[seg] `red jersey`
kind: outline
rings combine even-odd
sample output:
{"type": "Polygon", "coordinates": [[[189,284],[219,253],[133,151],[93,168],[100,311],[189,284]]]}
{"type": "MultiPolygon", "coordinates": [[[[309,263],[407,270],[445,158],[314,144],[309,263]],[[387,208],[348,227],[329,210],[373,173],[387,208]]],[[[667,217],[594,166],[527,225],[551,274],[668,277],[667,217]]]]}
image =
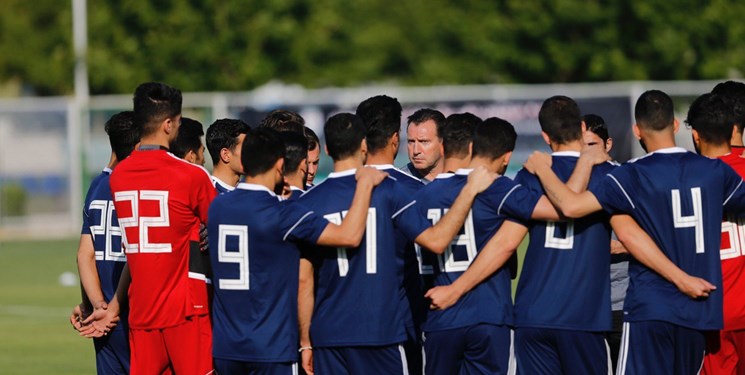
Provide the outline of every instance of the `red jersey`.
{"type": "MultiPolygon", "coordinates": [[[[724,305],[723,303],[724,331],[745,329],[745,290],[745,219],[739,219],[734,215],[728,215],[722,223],[721,255],[724,305]]],[[[741,157],[739,153],[732,152],[719,158],[733,168],[741,177],[745,177],[745,158],[741,157]]]]}
{"type": "Polygon", "coordinates": [[[204,302],[195,300],[194,284],[206,288],[204,282],[196,284],[189,282],[189,251],[191,241],[198,237],[200,223],[206,223],[209,205],[216,194],[208,172],[202,168],[184,161],[162,149],[158,150],[135,151],[117,166],[111,176],[110,183],[116,211],[119,218],[123,242],[132,280],[129,290],[129,317],[130,327],[136,329],[155,329],[171,327],[184,323],[189,316],[201,314],[197,307],[204,302]]]}

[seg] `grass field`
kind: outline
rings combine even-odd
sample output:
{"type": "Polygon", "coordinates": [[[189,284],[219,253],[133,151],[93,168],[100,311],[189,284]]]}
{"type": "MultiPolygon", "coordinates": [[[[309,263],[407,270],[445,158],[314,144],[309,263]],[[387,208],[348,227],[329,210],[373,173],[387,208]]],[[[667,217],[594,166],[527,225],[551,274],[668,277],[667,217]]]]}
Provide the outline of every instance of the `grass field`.
{"type": "Polygon", "coordinates": [[[59,277],[64,272],[72,272],[77,275],[75,256],[78,239],[57,241],[11,242],[0,241],[0,326],[0,374],[95,374],[95,362],[93,345],[90,340],[79,337],[70,326],[68,318],[72,308],[80,299],[79,285],[65,287],[59,284],[59,277]]]}

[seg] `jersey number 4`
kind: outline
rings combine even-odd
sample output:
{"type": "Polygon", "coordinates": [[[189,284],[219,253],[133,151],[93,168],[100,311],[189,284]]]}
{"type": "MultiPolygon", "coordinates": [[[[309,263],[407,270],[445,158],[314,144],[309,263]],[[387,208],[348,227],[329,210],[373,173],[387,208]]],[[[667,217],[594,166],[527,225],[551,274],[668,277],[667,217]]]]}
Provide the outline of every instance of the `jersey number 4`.
{"type": "Polygon", "coordinates": [[[114,193],[114,198],[115,202],[129,202],[131,215],[132,216],[126,217],[119,216],[119,223],[126,253],[168,253],[172,252],[172,247],[170,243],[157,243],[149,241],[149,229],[155,227],[170,227],[168,203],[168,191],[144,190],[132,190],[130,191],[122,191],[114,193]],[[154,201],[158,208],[158,215],[154,216],[140,215],[140,204],[144,201],[154,201]],[[134,243],[128,241],[126,233],[126,228],[137,227],[139,236],[139,243],[134,243]]]}
{"type": "Polygon", "coordinates": [[[704,253],[705,249],[704,244],[704,230],[701,191],[701,187],[695,187],[690,190],[691,194],[691,201],[693,206],[692,215],[684,216],[682,214],[682,204],[679,189],[674,189],[671,191],[672,197],[673,223],[675,228],[695,228],[695,239],[696,253],[704,253]]]}
{"type": "MultiPolygon", "coordinates": [[[[376,220],[376,208],[370,206],[367,216],[365,237],[366,261],[366,274],[377,274],[377,243],[376,239],[377,235],[376,220]]],[[[337,260],[340,277],[346,277],[349,271],[348,248],[337,248],[337,260]]],[[[330,222],[337,225],[341,225],[343,218],[347,216],[348,211],[344,211],[340,213],[334,213],[323,215],[330,222]]]]}

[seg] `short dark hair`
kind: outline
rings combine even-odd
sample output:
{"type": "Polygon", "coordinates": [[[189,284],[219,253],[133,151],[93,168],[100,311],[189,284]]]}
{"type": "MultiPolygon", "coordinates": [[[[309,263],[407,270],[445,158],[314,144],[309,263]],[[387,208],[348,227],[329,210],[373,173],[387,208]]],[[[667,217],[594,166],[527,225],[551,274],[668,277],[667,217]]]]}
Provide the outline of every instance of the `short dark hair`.
{"type": "Polygon", "coordinates": [[[700,96],[691,104],[685,122],[695,130],[697,131],[701,139],[709,143],[716,145],[729,144],[731,137],[734,124],[733,120],[733,116],[730,105],[722,96],[715,94],[708,93],[700,96]]]}
{"type": "Polygon", "coordinates": [[[587,130],[600,137],[604,144],[610,138],[607,126],[604,119],[600,116],[595,114],[587,114],[582,117],[582,121],[584,121],[587,130]]]}
{"type": "Polygon", "coordinates": [[[305,121],[298,113],[292,111],[281,109],[277,109],[270,112],[260,123],[259,127],[267,127],[275,130],[279,132],[286,131],[294,131],[303,134],[305,121]]]}
{"type": "Polygon", "coordinates": [[[146,136],[152,134],[157,130],[157,126],[163,121],[181,114],[182,100],[182,95],[180,90],[169,86],[163,83],[153,82],[148,82],[139,85],[135,91],[133,99],[134,117],[135,124],[140,128],[141,136],[146,136]]]}
{"type": "Polygon", "coordinates": [[[635,119],[639,127],[656,131],[661,131],[668,127],[672,127],[675,120],[674,115],[674,109],[672,99],[665,93],[659,90],[650,90],[643,93],[638,99],[635,105],[635,119]]]}
{"type": "Polygon", "coordinates": [[[308,147],[306,137],[293,131],[284,131],[279,133],[280,137],[283,142],[285,151],[284,156],[285,162],[284,160],[283,173],[292,173],[297,171],[303,159],[307,159],[308,151],[308,147]]]}
{"type": "Polygon", "coordinates": [[[374,153],[384,148],[391,137],[400,131],[401,123],[402,108],[397,99],[384,95],[379,95],[367,99],[360,103],[356,110],[356,115],[361,118],[366,129],[366,140],[369,152],[374,153]]]}
{"type": "Polygon", "coordinates": [[[316,149],[316,148],[320,146],[320,141],[318,137],[314,131],[310,128],[306,126],[304,127],[304,131],[303,133],[307,141],[308,147],[308,151],[312,151],[316,149]]]}
{"type": "Polygon", "coordinates": [[[169,145],[171,153],[180,158],[184,158],[189,151],[193,151],[194,153],[198,153],[199,149],[202,145],[202,141],[200,137],[204,135],[203,127],[200,122],[190,118],[182,117],[181,122],[176,139],[169,145]]]}
{"type": "Polygon", "coordinates": [[[721,96],[729,106],[733,116],[733,120],[741,133],[745,125],[745,83],[733,81],[722,82],[718,84],[713,88],[712,93],[721,96]]]}
{"type": "Polygon", "coordinates": [[[473,138],[472,153],[473,157],[482,157],[494,160],[502,156],[506,153],[514,150],[517,137],[517,134],[512,124],[505,120],[496,117],[492,117],[486,119],[476,127],[473,138]]]}
{"type": "Polygon", "coordinates": [[[544,101],[539,112],[539,121],[542,131],[546,133],[553,143],[564,144],[581,139],[582,134],[580,110],[576,102],[571,98],[564,96],[553,96],[544,101]]]}
{"type": "Polygon", "coordinates": [[[274,166],[277,161],[285,156],[285,150],[284,145],[280,136],[275,130],[268,128],[258,128],[252,130],[247,133],[242,145],[241,154],[241,160],[245,175],[250,177],[254,177],[267,171],[274,166]]]}
{"type": "Polygon", "coordinates": [[[453,157],[460,157],[467,156],[469,152],[468,146],[472,141],[476,126],[482,122],[481,118],[471,113],[468,112],[464,113],[452,114],[446,118],[442,133],[444,153],[446,158],[453,157]]]}
{"type": "Polygon", "coordinates": [[[104,129],[108,135],[111,148],[119,162],[129,156],[140,139],[140,133],[139,129],[134,122],[134,115],[133,111],[123,111],[112,116],[105,124],[104,129]]]}
{"type": "Polygon", "coordinates": [[[439,111],[429,108],[423,108],[418,110],[411,115],[407,119],[407,129],[412,123],[417,125],[430,120],[434,121],[436,125],[437,137],[442,141],[442,136],[443,128],[446,119],[444,115],[439,111]]]}
{"type": "Polygon", "coordinates": [[[220,155],[221,149],[226,148],[232,151],[238,144],[238,137],[242,134],[247,134],[250,129],[249,125],[241,120],[233,119],[218,119],[207,128],[205,143],[214,165],[217,165],[221,159],[220,155]]]}
{"type": "Polygon", "coordinates": [[[356,115],[349,113],[339,113],[329,118],[326,122],[324,128],[324,133],[326,141],[326,145],[329,155],[335,161],[341,160],[351,156],[360,149],[361,142],[365,139],[365,129],[361,119],[356,115]]]}

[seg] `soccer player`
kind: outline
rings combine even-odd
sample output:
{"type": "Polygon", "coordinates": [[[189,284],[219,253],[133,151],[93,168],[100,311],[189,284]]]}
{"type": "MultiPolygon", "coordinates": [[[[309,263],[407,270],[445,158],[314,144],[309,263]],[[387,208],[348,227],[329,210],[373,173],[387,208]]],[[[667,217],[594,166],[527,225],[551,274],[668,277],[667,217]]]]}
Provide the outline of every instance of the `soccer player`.
{"type": "MultiPolygon", "coordinates": [[[[367,148],[367,154],[366,165],[385,171],[391,176],[408,197],[414,197],[424,185],[420,180],[394,167],[393,163],[399,151],[402,107],[397,99],[384,95],[379,95],[369,98],[360,103],[355,111],[362,121],[366,131],[365,137],[367,148]]],[[[403,344],[406,354],[409,373],[421,373],[423,365],[422,358],[421,327],[427,307],[424,298],[423,272],[430,279],[432,261],[423,261],[421,249],[412,242],[407,240],[402,233],[397,232],[397,250],[403,253],[404,261],[404,283],[409,306],[409,316],[406,323],[408,338],[403,344]]]]}
{"type": "MultiPolygon", "coordinates": [[[[413,221],[400,220],[401,215],[412,203],[391,179],[386,179],[373,192],[369,210],[365,238],[359,246],[354,248],[339,248],[335,251],[315,252],[313,259],[317,276],[315,305],[310,328],[315,372],[326,374],[346,373],[363,374],[401,374],[407,372],[402,345],[407,337],[405,327],[406,299],[403,285],[404,259],[396,244],[394,229],[398,229],[424,247],[442,251],[461,226],[475,196],[493,181],[495,176],[479,168],[471,177],[448,213],[434,227],[423,218],[413,221]]],[[[343,113],[333,116],[326,122],[324,130],[328,152],[334,161],[334,172],[322,183],[307,191],[298,201],[334,222],[340,222],[351,204],[355,170],[362,167],[367,151],[364,126],[358,116],[343,113]]]]}
{"type": "Polygon", "coordinates": [[[240,176],[243,172],[241,161],[240,146],[246,133],[250,130],[249,126],[241,120],[227,119],[218,119],[207,129],[206,138],[207,148],[212,159],[213,163],[213,167],[212,180],[216,189],[220,193],[232,191],[238,183],[240,176]]]}
{"type": "MultiPolygon", "coordinates": [[[[83,303],[78,307],[83,311],[75,316],[73,323],[79,331],[91,335],[91,325],[83,326],[81,322],[92,311],[91,307],[100,308],[113,298],[126,261],[121,244],[121,231],[113,204],[109,181],[112,170],[133,151],[140,138],[138,129],[134,125],[132,111],[125,111],[112,116],[105,125],[112,151],[108,166],[92,181],[86,196],[83,214],[83,223],[77,257],[78,268],[83,289],[83,303]]],[[[128,337],[127,314],[123,312],[117,325],[103,337],[94,337],[94,345],[96,353],[97,374],[129,374],[130,355],[128,337]]]]}
{"type": "MultiPolygon", "coordinates": [[[[259,128],[248,133],[242,145],[242,162],[246,175],[246,182],[238,185],[236,191],[217,197],[209,209],[209,235],[217,247],[211,255],[215,275],[214,324],[214,354],[216,371],[220,374],[297,374],[298,343],[297,306],[299,251],[293,241],[306,241],[327,246],[353,247],[358,245],[363,237],[372,188],[383,180],[387,174],[371,169],[359,169],[357,175],[357,184],[352,206],[340,225],[333,224],[295,201],[281,201],[275,193],[283,189],[284,149],[280,136],[273,129],[259,128]]],[[[304,141],[303,136],[293,132],[283,132],[298,136],[304,141]]],[[[303,145],[302,154],[306,153],[307,147],[303,145]]]]}
{"type": "MultiPolygon", "coordinates": [[[[504,267],[486,279],[451,308],[446,310],[433,310],[428,313],[424,326],[425,335],[424,346],[426,357],[425,374],[457,374],[462,373],[507,374],[510,367],[511,331],[513,320],[511,290],[511,273],[508,267],[504,267]]],[[[478,196],[465,222],[462,233],[456,236],[444,253],[438,256],[438,262],[434,269],[435,285],[449,285],[465,271],[491,237],[502,225],[508,215],[526,223],[534,216],[539,219],[558,219],[557,213],[546,198],[541,198],[541,194],[524,188],[507,177],[499,177],[488,189],[478,196]]],[[[404,220],[413,212],[436,221],[446,212],[466,181],[467,176],[474,168],[483,167],[495,173],[504,173],[509,162],[517,136],[512,125],[502,119],[491,118],[478,125],[468,139],[473,139],[473,159],[469,162],[468,169],[459,169],[452,173],[442,173],[418,194],[416,204],[404,214],[404,220]]],[[[521,225],[515,222],[505,226],[521,225]]]]}
{"type": "Polygon", "coordinates": [[[479,117],[467,112],[465,113],[452,114],[448,116],[442,129],[443,151],[443,172],[452,173],[459,169],[467,168],[471,161],[471,147],[474,130],[482,121],[479,117]]]}
{"type": "Polygon", "coordinates": [[[428,108],[424,108],[417,111],[408,117],[407,136],[408,154],[410,161],[406,166],[406,170],[413,176],[419,179],[426,184],[432,181],[437,175],[443,171],[443,166],[442,159],[443,153],[441,129],[445,122],[445,117],[441,112],[428,108]]]}
{"type": "MultiPolygon", "coordinates": [[[[678,127],[670,97],[658,90],[644,92],[636,103],[634,132],[650,154],[617,167],[597,185],[591,185],[588,191],[578,194],[566,188],[551,170],[548,159],[540,153],[533,153],[525,166],[540,178],[548,196],[566,216],[578,218],[602,210],[611,213],[629,213],[664,251],[641,254],[629,248],[635,259],[629,265],[630,283],[624,305],[625,323],[617,373],[696,374],[702,365],[705,345],[704,331],[722,329],[722,297],[721,268],[719,256],[723,211],[735,213],[745,208],[745,190],[742,186],[742,178],[720,160],[705,158],[675,147],[674,134],[678,127]]],[[[617,232],[620,240],[625,243],[622,233],[617,232]]]]}
{"type": "Polygon", "coordinates": [[[305,125],[305,120],[297,113],[292,111],[281,109],[277,109],[272,111],[261,121],[259,126],[269,128],[279,132],[286,131],[291,131],[303,134],[305,125]]]}
{"type": "Polygon", "coordinates": [[[307,158],[308,152],[307,139],[301,134],[291,131],[283,131],[278,133],[282,141],[284,149],[284,158],[283,169],[284,187],[282,191],[281,197],[285,199],[292,200],[299,198],[305,191],[304,189],[307,178],[307,158]]]}
{"type": "MultiPolygon", "coordinates": [[[[722,224],[722,237],[720,254],[722,270],[723,294],[723,330],[712,333],[704,360],[702,374],[745,374],[745,302],[742,297],[745,287],[745,264],[743,220],[733,215],[727,215],[722,224]]],[[[719,158],[735,170],[741,177],[745,176],[745,159],[738,153],[731,152],[729,145],[733,131],[732,110],[725,99],[715,94],[703,94],[690,105],[686,122],[691,127],[694,144],[699,154],[711,158],[719,158]]]]}
{"type": "Polygon", "coordinates": [[[314,180],[318,170],[320,159],[320,152],[321,148],[319,139],[315,132],[310,128],[306,126],[304,129],[304,134],[308,142],[308,156],[307,160],[308,166],[307,176],[306,187],[310,187],[313,186],[314,180]]]}
{"type": "Polygon", "coordinates": [[[167,148],[177,135],[181,117],[181,91],[164,84],[151,82],[142,84],[135,90],[134,101],[135,121],[141,130],[141,143],[139,149],[119,164],[111,176],[110,183],[119,220],[131,281],[128,291],[131,358],[131,374],[154,374],[170,370],[178,374],[205,374],[212,371],[211,330],[207,306],[196,304],[202,298],[192,294],[206,292],[192,289],[189,279],[188,267],[191,242],[198,235],[200,224],[206,224],[208,206],[216,194],[209,175],[203,168],[188,163],[169,153],[167,148]]]}
{"type": "Polygon", "coordinates": [[[182,117],[177,137],[169,146],[171,152],[176,156],[189,162],[203,167],[205,162],[204,153],[204,145],[201,138],[204,134],[203,127],[200,122],[189,118],[182,117]]]}
{"type": "Polygon", "coordinates": [[[732,131],[730,144],[733,153],[740,155],[745,154],[745,145],[743,145],[743,130],[745,127],[745,84],[741,82],[731,81],[726,81],[716,85],[712,91],[713,94],[717,94],[724,98],[733,115],[734,126],[732,131]]]}

